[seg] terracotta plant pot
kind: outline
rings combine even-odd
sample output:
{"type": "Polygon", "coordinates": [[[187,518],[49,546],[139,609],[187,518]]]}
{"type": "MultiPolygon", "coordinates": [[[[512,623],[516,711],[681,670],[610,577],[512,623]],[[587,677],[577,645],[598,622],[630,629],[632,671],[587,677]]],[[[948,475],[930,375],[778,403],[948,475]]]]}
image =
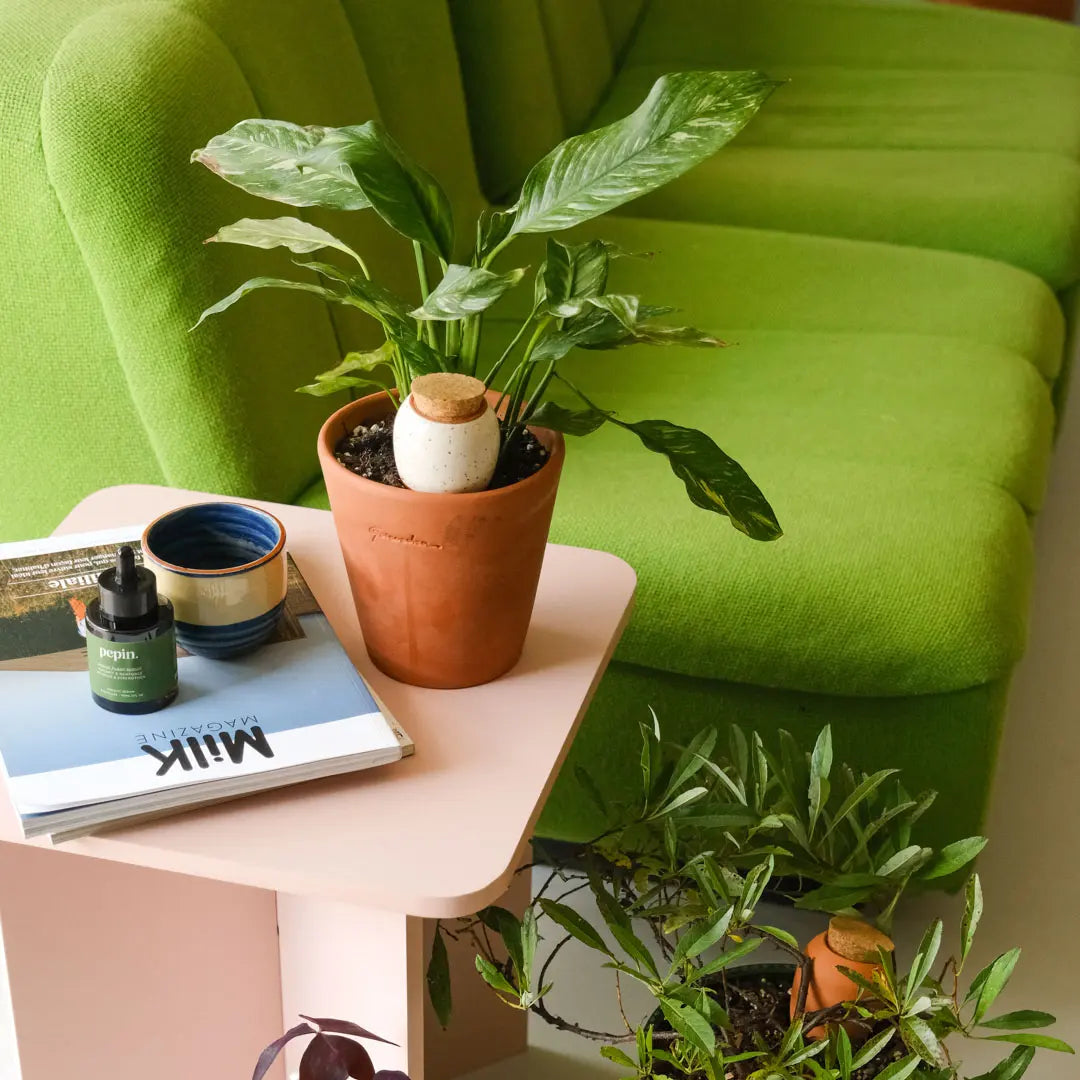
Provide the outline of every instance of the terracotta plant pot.
{"type": "Polygon", "coordinates": [[[508,671],[520,657],[531,616],[565,451],[562,435],[543,429],[531,429],[550,452],[549,460],[535,475],[502,489],[472,493],[433,494],[392,487],[358,476],[333,457],[338,441],[358,425],[388,416],[389,406],[384,394],[375,394],[351,403],[331,415],[319,433],[318,453],[364,639],[371,660],[388,675],[409,684],[437,688],[461,688],[489,682],[508,671]]]}
{"type": "MultiPolygon", "coordinates": [[[[880,963],[873,959],[879,946],[891,952],[893,947],[891,940],[875,928],[857,919],[835,916],[830,922],[829,929],[811,940],[805,951],[812,962],[810,981],[806,998],[806,1012],[812,1012],[855,1000],[863,991],[837,968],[846,967],[872,982],[881,969],[880,963]]],[[[796,968],[791,991],[791,1014],[794,1018],[801,982],[801,970],[796,968]]],[[[814,1038],[823,1038],[828,1034],[824,1026],[817,1026],[808,1033],[814,1038]]]]}

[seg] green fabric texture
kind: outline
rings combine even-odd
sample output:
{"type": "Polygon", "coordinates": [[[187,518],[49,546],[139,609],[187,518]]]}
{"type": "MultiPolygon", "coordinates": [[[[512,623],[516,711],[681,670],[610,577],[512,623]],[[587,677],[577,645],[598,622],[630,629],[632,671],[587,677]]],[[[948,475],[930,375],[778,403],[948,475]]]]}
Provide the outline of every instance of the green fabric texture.
{"type": "Polygon", "coordinates": [[[639,63],[668,61],[673,47],[690,66],[707,66],[720,57],[734,66],[765,67],[784,64],[865,68],[1057,73],[1080,75],[1080,36],[1070,26],[1055,21],[914,0],[722,0],[652,0],[635,38],[634,55],[639,63]]]}
{"type": "MultiPolygon", "coordinates": [[[[1080,279],[1080,29],[1042,20],[901,0],[761,0],[664,0],[648,4],[606,93],[593,82],[588,86],[597,108],[586,126],[597,127],[632,112],[658,76],[671,70],[759,68],[791,82],[781,87],[731,148],[662,190],[625,208],[630,215],[720,223],[875,240],[984,255],[1030,270],[1059,290],[1080,279]]],[[[471,15],[457,27],[482,179],[492,198],[510,197],[537,153],[515,154],[503,137],[517,94],[528,95],[546,63],[558,94],[562,82],[560,58],[586,51],[594,39],[568,18],[555,19],[553,12],[577,11],[577,0],[546,0],[545,33],[520,21],[511,29],[490,17],[494,1],[457,0],[471,15]],[[498,46],[500,94],[484,79],[488,54],[479,41],[498,46]]],[[[585,95],[580,93],[571,112],[535,102],[546,122],[531,133],[531,148],[543,150],[577,129],[585,95]]]]}
{"type": "Polygon", "coordinates": [[[633,108],[657,76],[668,70],[701,67],[761,68],[791,82],[780,89],[730,149],[680,181],[636,205],[632,213],[879,240],[986,255],[1033,271],[1057,289],[1067,287],[1080,276],[1080,30],[1049,21],[907,2],[883,4],[845,0],[765,0],[759,5],[674,0],[650,5],[619,74],[592,125],[610,122],[633,108]]]}
{"type": "Polygon", "coordinates": [[[200,246],[200,240],[238,218],[297,214],[332,230],[367,256],[389,287],[415,289],[411,251],[371,215],[299,211],[247,196],[187,160],[192,150],[243,118],[265,115],[307,123],[348,124],[379,116],[382,104],[403,143],[442,177],[466,211],[475,211],[480,199],[471,163],[461,152],[466,127],[448,17],[427,17],[429,57],[412,47],[436,106],[424,107],[422,90],[405,91],[384,56],[404,36],[404,17],[418,18],[416,2],[344,7],[335,0],[303,5],[236,0],[53,0],[45,13],[37,0],[5,0],[0,7],[0,63],[7,75],[0,107],[3,245],[8,271],[0,361],[7,399],[0,445],[7,467],[0,481],[0,541],[47,533],[79,498],[100,487],[136,480],[289,501],[317,475],[314,434],[335,403],[296,396],[292,389],[338,361],[343,349],[370,339],[371,330],[359,316],[294,293],[262,292],[189,334],[200,311],[255,274],[304,275],[286,255],[226,245],[200,246]],[[56,464],[45,483],[28,482],[44,461],[56,464]],[[368,78],[368,63],[384,91],[377,102],[368,78]]]}

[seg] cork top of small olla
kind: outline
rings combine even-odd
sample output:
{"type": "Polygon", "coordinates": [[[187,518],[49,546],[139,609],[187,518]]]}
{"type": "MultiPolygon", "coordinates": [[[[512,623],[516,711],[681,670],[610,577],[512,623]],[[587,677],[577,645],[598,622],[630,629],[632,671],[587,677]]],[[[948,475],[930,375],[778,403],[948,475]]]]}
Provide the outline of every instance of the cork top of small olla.
{"type": "Polygon", "coordinates": [[[484,412],[486,387],[481,380],[464,374],[439,372],[416,377],[411,384],[411,397],[413,409],[423,418],[440,423],[462,423],[475,419],[484,412]]]}
{"type": "Polygon", "coordinates": [[[826,937],[828,946],[833,952],[846,959],[861,962],[877,962],[879,947],[889,953],[894,950],[894,943],[888,936],[870,924],[853,917],[835,916],[830,921],[826,937]]]}

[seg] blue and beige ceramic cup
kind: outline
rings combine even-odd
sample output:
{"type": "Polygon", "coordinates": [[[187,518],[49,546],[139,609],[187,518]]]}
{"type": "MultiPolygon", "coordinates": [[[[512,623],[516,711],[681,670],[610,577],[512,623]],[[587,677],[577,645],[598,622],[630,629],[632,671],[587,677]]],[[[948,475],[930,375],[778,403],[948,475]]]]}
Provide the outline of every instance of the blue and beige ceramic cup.
{"type": "Polygon", "coordinates": [[[145,529],[141,541],[145,564],[155,572],[159,591],[170,599],[174,607],[177,640],[189,653],[217,659],[231,657],[253,650],[272,633],[283,611],[287,587],[284,526],[271,514],[243,503],[209,502],[181,507],[157,518],[145,529]]]}

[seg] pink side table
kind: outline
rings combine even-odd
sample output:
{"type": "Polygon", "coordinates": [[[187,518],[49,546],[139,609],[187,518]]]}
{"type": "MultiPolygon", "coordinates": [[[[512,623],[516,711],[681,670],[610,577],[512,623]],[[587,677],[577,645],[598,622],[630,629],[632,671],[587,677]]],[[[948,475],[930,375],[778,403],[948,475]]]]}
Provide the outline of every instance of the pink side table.
{"type": "MultiPolygon", "coordinates": [[[[525,652],[511,673],[492,684],[467,690],[435,691],[397,684],[376,670],[365,654],[330,516],[326,511],[263,503],[284,521],[292,553],[358,668],[417,743],[416,757],[379,770],[319,781],[69,843],[58,849],[22,841],[6,800],[1,811],[0,918],[19,1056],[10,1075],[37,1080],[75,1073],[86,1080],[243,1080],[260,1048],[301,1013],[355,1019],[400,1046],[369,1045],[377,1067],[406,1069],[414,1080],[441,1080],[524,1049],[524,1019],[489,996],[465,955],[453,958],[457,1020],[443,1033],[427,1005],[424,975],[433,920],[471,913],[492,902],[521,908],[528,875],[514,875],[553,779],[629,615],[636,579],[628,564],[606,553],[549,544],[525,652]]],[[[97,492],[75,507],[57,533],[143,523],[174,506],[215,496],[153,486],[123,486],[97,492]]],[[[291,1074],[299,1061],[295,1050],[285,1061],[291,1074]]]]}

